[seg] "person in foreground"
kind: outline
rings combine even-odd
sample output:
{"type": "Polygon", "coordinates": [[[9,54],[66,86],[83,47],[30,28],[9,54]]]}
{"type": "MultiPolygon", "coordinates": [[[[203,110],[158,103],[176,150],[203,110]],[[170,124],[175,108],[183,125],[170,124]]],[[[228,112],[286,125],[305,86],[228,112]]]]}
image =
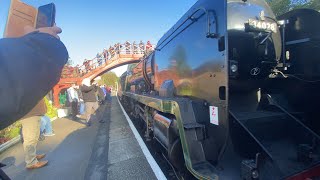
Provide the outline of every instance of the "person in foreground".
{"type": "Polygon", "coordinates": [[[22,132],[24,139],[23,145],[25,153],[26,169],[33,169],[42,167],[46,165],[49,161],[38,161],[46,156],[45,154],[37,155],[36,150],[40,132],[40,119],[46,112],[46,107],[43,98],[53,87],[58,82],[62,69],[68,58],[68,53],[66,48],[60,40],[58,34],[62,31],[58,26],[35,29],[31,27],[25,28],[25,35],[18,38],[6,38],[0,39],[0,80],[1,84],[0,91],[0,99],[2,99],[2,103],[0,103],[0,130],[21,119],[22,127],[22,132]]]}

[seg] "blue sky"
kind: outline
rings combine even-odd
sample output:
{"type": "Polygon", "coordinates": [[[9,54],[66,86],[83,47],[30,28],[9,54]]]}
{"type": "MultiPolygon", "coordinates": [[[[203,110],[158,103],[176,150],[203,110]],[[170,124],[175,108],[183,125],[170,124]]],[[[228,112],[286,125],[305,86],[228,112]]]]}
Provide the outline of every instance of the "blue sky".
{"type": "MultiPolygon", "coordinates": [[[[101,51],[105,48],[118,42],[132,41],[149,40],[155,44],[161,37],[197,0],[90,0],[21,0],[36,7],[52,2],[56,4],[57,11],[56,14],[56,24],[62,28],[63,32],[60,37],[67,47],[71,58],[75,64],[82,63],[85,58],[89,59],[94,57],[97,52],[101,51]]],[[[7,10],[11,0],[0,0],[0,32],[2,33],[6,20],[7,10]]]]}

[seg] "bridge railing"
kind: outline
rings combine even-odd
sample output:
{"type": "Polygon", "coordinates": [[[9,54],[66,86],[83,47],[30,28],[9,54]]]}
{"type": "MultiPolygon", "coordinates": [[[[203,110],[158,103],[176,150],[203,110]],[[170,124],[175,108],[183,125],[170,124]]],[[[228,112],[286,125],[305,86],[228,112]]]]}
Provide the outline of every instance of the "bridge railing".
{"type": "Polygon", "coordinates": [[[141,58],[143,55],[148,54],[153,51],[155,46],[149,43],[145,44],[140,42],[139,44],[126,42],[122,44],[118,43],[111,47],[107,50],[101,53],[98,53],[96,57],[90,60],[85,60],[82,65],[78,65],[74,67],[66,65],[63,70],[62,73],[61,78],[75,78],[82,77],[88,73],[98,68],[109,64],[113,62],[118,59],[125,58],[141,58]]]}

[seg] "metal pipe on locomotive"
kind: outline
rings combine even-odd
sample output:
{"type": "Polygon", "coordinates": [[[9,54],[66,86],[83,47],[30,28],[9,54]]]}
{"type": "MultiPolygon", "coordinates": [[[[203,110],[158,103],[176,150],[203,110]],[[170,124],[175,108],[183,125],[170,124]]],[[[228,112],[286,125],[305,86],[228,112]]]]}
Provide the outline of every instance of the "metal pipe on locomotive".
{"type": "Polygon", "coordinates": [[[145,124],[145,135],[147,139],[153,138],[161,144],[171,163],[181,171],[186,169],[195,177],[199,179],[293,179],[317,176],[315,169],[320,170],[320,136],[320,124],[316,118],[319,114],[316,108],[320,101],[319,91],[320,65],[320,53],[319,42],[320,26],[312,23],[320,20],[320,13],[305,9],[292,11],[277,18],[264,0],[200,0],[159,40],[156,50],[136,64],[128,66],[128,70],[120,78],[121,89],[119,95],[121,101],[132,116],[142,119],[145,124]]]}

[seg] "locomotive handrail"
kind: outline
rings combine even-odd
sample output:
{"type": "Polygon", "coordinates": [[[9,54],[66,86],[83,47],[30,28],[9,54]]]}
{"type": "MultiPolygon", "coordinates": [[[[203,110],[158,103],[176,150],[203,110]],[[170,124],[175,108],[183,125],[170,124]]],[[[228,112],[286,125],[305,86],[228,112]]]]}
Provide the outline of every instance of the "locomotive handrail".
{"type": "Polygon", "coordinates": [[[218,36],[218,32],[217,34],[218,28],[217,17],[215,11],[213,10],[208,10],[207,19],[207,25],[208,31],[206,35],[207,38],[217,38],[218,36]],[[212,13],[214,18],[214,20],[215,21],[211,22],[215,24],[215,30],[216,32],[214,33],[210,31],[211,27],[212,23],[211,25],[210,17],[210,13],[212,13]]]}
{"type": "Polygon", "coordinates": [[[196,10],[190,15],[170,34],[158,45],[159,48],[154,49],[159,51],[175,38],[178,35],[191,25],[197,20],[192,16],[198,12],[198,11],[203,10],[204,12],[207,16],[207,30],[206,37],[209,38],[214,38],[218,37],[218,36],[217,32],[213,33],[211,31],[211,27],[210,12],[212,12],[214,17],[215,30],[217,31],[217,27],[218,28],[216,15],[214,11],[215,10],[207,10],[206,8],[202,7],[201,7],[196,10]],[[161,47],[160,46],[167,40],[179,29],[189,20],[193,21],[192,22],[192,23],[183,29],[176,35],[173,37],[165,44],[161,47]]]}

